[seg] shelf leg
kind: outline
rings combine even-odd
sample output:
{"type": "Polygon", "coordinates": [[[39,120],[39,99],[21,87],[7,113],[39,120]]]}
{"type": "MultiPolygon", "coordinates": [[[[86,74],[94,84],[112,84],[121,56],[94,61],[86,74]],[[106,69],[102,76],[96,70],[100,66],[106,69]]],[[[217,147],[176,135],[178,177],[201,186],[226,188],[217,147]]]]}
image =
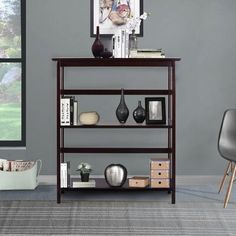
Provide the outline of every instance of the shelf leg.
{"type": "Polygon", "coordinates": [[[171,197],[171,203],[174,204],[175,204],[176,200],[176,194],[175,190],[172,190],[171,197]]]}
{"type": "Polygon", "coordinates": [[[58,190],[57,192],[57,203],[60,204],[61,202],[61,194],[58,190]]]}

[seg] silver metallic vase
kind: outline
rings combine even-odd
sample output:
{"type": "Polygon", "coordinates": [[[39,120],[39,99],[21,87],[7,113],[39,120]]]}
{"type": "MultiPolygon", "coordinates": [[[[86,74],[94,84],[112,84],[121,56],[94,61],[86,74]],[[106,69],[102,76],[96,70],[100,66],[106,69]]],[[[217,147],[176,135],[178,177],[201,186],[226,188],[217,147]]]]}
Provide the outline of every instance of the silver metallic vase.
{"type": "Polygon", "coordinates": [[[105,178],[108,185],[112,187],[121,187],[125,182],[127,178],[127,170],[123,165],[119,164],[112,164],[108,166],[107,166],[104,172],[105,178]]]}

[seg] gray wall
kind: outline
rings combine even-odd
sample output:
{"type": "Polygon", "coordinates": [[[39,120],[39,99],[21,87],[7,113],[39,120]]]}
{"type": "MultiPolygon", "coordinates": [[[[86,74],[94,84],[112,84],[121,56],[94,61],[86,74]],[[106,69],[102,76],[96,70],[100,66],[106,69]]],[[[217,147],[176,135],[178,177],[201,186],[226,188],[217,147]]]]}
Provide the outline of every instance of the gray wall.
{"type": "MultiPolygon", "coordinates": [[[[139,48],[162,48],[168,57],[181,57],[182,61],[177,63],[176,71],[177,75],[177,174],[192,174],[196,175],[215,174],[221,174],[225,163],[218,155],[216,147],[218,132],[223,112],[227,107],[236,107],[236,65],[236,49],[235,45],[236,31],[236,0],[144,0],[144,9],[152,14],[144,23],[144,37],[139,39],[139,48]]],[[[46,0],[42,1],[34,0],[27,0],[27,144],[26,149],[7,149],[0,152],[10,158],[36,159],[40,157],[43,161],[43,174],[55,174],[56,168],[56,66],[50,59],[54,57],[91,57],[90,49],[94,39],[90,37],[90,0],[46,0]]],[[[75,75],[76,71],[68,72],[68,86],[93,87],[114,87],[118,88],[159,86],[164,80],[164,72],[160,69],[160,74],[156,74],[154,69],[111,69],[81,69],[79,75],[75,75]]],[[[160,135],[166,136],[163,132],[132,130],[89,130],[85,131],[72,131],[67,135],[70,140],[69,144],[74,144],[78,141],[85,145],[92,144],[117,146],[121,145],[130,146],[153,146],[157,143],[163,145],[163,140],[160,135]]],[[[148,170],[148,161],[151,155],[88,155],[71,155],[74,170],[79,161],[86,161],[92,164],[95,174],[102,174],[105,166],[111,163],[123,163],[127,167],[130,174],[146,174],[148,170]]],[[[114,111],[119,102],[119,96],[109,97],[109,103],[106,97],[79,97],[81,111],[90,110],[97,110],[105,121],[115,121],[114,111]]],[[[139,97],[126,97],[131,112],[136,107],[139,97]]],[[[107,40],[103,42],[109,47],[111,43],[107,40]]]]}

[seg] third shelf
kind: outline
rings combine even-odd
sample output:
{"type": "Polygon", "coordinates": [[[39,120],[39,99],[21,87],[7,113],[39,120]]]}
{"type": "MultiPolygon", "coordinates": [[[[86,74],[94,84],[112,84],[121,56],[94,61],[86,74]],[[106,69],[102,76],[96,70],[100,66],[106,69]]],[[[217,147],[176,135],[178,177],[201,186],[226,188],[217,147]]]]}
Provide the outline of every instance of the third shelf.
{"type": "Polygon", "coordinates": [[[63,153],[171,153],[173,152],[172,148],[144,148],[146,147],[139,148],[121,147],[62,147],[64,148],[60,148],[60,152],[63,153]]]}

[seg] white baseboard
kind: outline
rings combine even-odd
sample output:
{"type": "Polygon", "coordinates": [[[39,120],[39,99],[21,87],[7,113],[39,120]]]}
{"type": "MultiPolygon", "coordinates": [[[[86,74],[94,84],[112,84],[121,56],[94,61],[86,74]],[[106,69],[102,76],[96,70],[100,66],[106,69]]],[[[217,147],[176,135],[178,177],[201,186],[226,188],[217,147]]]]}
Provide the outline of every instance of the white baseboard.
{"type": "MultiPolygon", "coordinates": [[[[221,180],[222,176],[216,175],[211,175],[207,176],[199,175],[198,176],[194,175],[178,175],[176,178],[176,184],[179,185],[206,185],[219,184],[220,180],[221,180]]],[[[43,175],[39,176],[39,181],[41,185],[56,185],[56,175],[43,175]]],[[[104,176],[100,175],[93,175],[92,178],[101,178],[104,176]]]]}
{"type": "Polygon", "coordinates": [[[56,185],[56,175],[40,175],[39,177],[39,181],[40,185],[56,185]]]}
{"type": "Polygon", "coordinates": [[[218,175],[184,175],[178,175],[176,178],[176,184],[179,185],[212,185],[219,184],[220,180],[221,180],[222,176],[218,175]]]}

